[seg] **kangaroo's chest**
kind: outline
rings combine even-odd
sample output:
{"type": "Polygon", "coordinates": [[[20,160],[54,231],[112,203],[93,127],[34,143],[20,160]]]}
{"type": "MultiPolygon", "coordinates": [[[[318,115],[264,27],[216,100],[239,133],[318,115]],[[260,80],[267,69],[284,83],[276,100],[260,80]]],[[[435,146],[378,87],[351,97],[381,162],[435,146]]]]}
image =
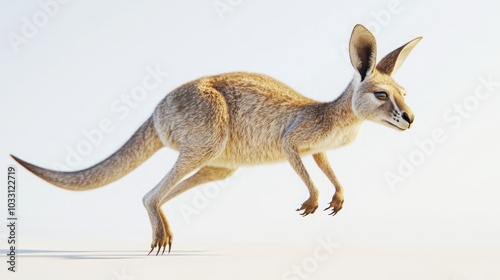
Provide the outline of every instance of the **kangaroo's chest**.
{"type": "Polygon", "coordinates": [[[330,150],[349,144],[355,140],[359,132],[360,124],[355,124],[345,127],[341,127],[334,129],[330,132],[326,134],[324,138],[303,148],[302,150],[307,153],[315,153],[330,150]]]}

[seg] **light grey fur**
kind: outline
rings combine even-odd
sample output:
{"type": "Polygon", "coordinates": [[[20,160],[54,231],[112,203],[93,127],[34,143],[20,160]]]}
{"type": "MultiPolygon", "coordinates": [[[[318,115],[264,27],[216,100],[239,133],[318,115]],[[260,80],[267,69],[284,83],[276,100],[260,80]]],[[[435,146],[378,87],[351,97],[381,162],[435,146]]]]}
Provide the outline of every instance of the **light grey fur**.
{"type": "Polygon", "coordinates": [[[332,216],[341,209],[344,201],[343,189],[332,169],[324,152],[348,144],[354,140],[363,121],[370,120],[401,130],[408,129],[413,121],[414,115],[404,101],[404,90],[392,79],[391,74],[397,69],[420,38],[415,39],[392,52],[376,64],[376,45],[374,36],[363,26],[357,25],[352,32],[350,43],[350,54],[355,76],[346,89],[335,101],[324,103],[315,101],[301,95],[286,85],[268,76],[244,72],[224,74],[201,78],[183,85],[168,94],[155,110],[153,114],[125,145],[107,159],[87,169],[73,172],[58,172],[39,167],[14,157],[19,163],[38,176],[59,187],[71,190],[86,190],[100,187],[120,178],[134,169],[164,145],[180,152],[173,167],[159,183],[143,197],[143,202],[148,212],[152,227],[153,239],[150,252],[158,248],[157,254],[168,246],[170,251],[173,236],[161,206],[172,198],[193,187],[208,182],[227,178],[240,166],[266,163],[287,160],[306,185],[310,195],[298,210],[304,216],[315,212],[318,207],[318,191],[301,160],[302,156],[310,154],[335,187],[336,191],[327,209],[332,209],[332,216]],[[384,101],[375,96],[376,92],[383,92],[388,96],[384,101]],[[197,170],[195,174],[181,182],[185,176],[197,170]]]}

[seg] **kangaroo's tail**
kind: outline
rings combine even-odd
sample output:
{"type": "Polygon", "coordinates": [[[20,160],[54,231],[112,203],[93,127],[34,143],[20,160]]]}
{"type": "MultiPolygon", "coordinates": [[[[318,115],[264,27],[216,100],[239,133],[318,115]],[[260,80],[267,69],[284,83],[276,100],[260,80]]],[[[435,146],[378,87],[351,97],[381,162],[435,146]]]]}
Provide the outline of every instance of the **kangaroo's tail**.
{"type": "Polygon", "coordinates": [[[135,133],[120,149],[103,161],[89,168],[83,170],[71,172],[62,172],[45,169],[29,163],[11,155],[17,162],[36,175],[44,180],[64,189],[77,191],[94,189],[103,186],[124,176],[136,168],[163,146],[161,141],[158,136],[154,126],[152,117],[150,117],[135,133]]]}

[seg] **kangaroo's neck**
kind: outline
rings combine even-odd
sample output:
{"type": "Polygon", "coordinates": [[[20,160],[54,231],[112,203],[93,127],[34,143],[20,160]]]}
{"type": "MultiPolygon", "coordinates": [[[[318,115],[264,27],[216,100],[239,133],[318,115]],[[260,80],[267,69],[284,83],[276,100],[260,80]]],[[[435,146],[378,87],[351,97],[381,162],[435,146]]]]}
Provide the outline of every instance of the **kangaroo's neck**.
{"type": "Polygon", "coordinates": [[[333,101],[325,103],[318,104],[316,108],[319,116],[323,121],[323,125],[319,131],[321,135],[316,142],[302,149],[312,154],[313,153],[320,152],[337,148],[350,143],[357,137],[362,120],[354,112],[352,108],[352,98],[354,91],[354,85],[352,81],[349,85],[339,97],[333,101]]]}
{"type": "Polygon", "coordinates": [[[310,148],[312,152],[328,150],[343,146],[352,142],[357,136],[362,121],[354,112],[352,108],[352,98],[354,91],[354,84],[352,81],[342,94],[336,99],[330,102],[322,104],[323,110],[323,115],[325,119],[324,133],[322,139],[310,148]]]}
{"type": "Polygon", "coordinates": [[[338,98],[333,101],[326,103],[326,112],[332,119],[332,124],[335,126],[345,127],[352,126],[359,126],[362,121],[354,112],[352,108],[352,99],[354,91],[354,81],[351,81],[350,83],[344,91],[338,98]]]}

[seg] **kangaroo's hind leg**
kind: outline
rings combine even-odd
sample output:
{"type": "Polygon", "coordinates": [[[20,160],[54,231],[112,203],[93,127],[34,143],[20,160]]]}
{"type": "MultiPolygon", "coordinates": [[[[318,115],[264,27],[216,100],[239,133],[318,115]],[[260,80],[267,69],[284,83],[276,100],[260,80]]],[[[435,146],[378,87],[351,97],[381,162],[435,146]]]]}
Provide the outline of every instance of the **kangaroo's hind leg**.
{"type": "Polygon", "coordinates": [[[181,182],[174,187],[161,202],[162,205],[168,201],[179,195],[184,192],[192,188],[205,183],[222,180],[227,178],[231,176],[237,169],[219,167],[211,166],[203,166],[198,172],[194,174],[190,177],[181,182]]]}
{"type": "Polygon", "coordinates": [[[158,246],[157,255],[163,246],[163,252],[168,244],[170,250],[173,237],[166,218],[161,208],[162,203],[169,193],[174,190],[179,181],[188,174],[206,165],[212,160],[218,157],[224,150],[228,140],[229,116],[227,104],[223,95],[214,88],[210,80],[201,80],[196,83],[187,84],[170,93],[157,107],[154,114],[155,128],[165,145],[172,145],[179,150],[179,156],[173,167],[157,186],[145,195],[143,202],[147,210],[152,227],[153,240],[151,244],[151,252],[158,246]]]}
{"type": "MultiPolygon", "coordinates": [[[[162,225],[163,223],[164,237],[162,234],[160,224],[156,223],[156,231],[154,225],[153,228],[153,232],[157,231],[157,234],[153,233],[153,242],[151,246],[150,254],[155,247],[154,246],[159,245],[157,255],[162,245],[163,247],[162,255],[165,250],[167,243],[169,248],[168,252],[170,252],[173,239],[173,236],[166,218],[160,207],[168,201],[186,191],[192,188],[205,183],[215,181],[222,180],[234,174],[236,169],[225,168],[209,166],[203,166],[198,172],[171,188],[167,195],[163,199],[158,207],[153,208],[153,218],[156,210],[161,218],[162,225]],[[155,241],[156,238],[161,241],[155,241]]],[[[150,221],[153,224],[153,220],[150,221]]]]}
{"type": "Polygon", "coordinates": [[[213,150],[207,148],[203,151],[198,148],[195,150],[181,151],[177,160],[174,166],[155,188],[154,188],[144,196],[143,203],[148,213],[152,228],[153,239],[151,245],[151,249],[150,253],[158,246],[157,256],[163,246],[163,253],[167,245],[168,245],[170,252],[173,236],[166,218],[161,208],[162,202],[172,190],[174,190],[176,184],[184,177],[191,172],[201,167],[211,159],[215,155],[213,150]]]}

